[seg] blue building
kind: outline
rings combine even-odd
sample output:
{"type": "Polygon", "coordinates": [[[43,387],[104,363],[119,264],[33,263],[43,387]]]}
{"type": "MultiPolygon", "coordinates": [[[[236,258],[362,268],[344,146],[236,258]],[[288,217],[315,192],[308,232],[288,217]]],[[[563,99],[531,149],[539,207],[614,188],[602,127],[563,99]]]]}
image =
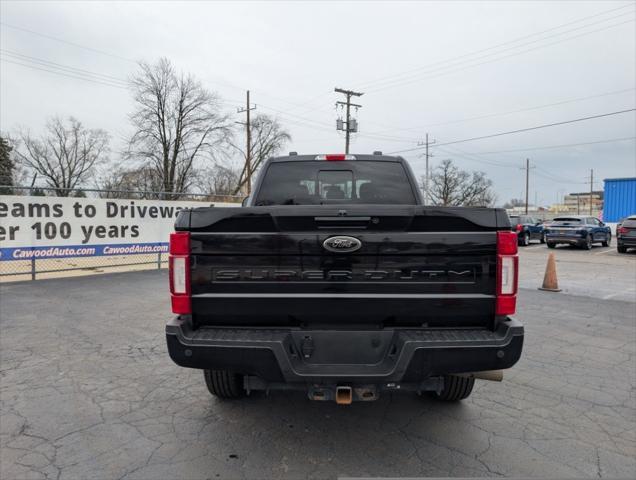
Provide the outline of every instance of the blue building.
{"type": "Polygon", "coordinates": [[[636,214],[636,177],[630,178],[613,178],[604,180],[604,194],[603,217],[603,222],[617,222],[627,216],[636,214]]]}

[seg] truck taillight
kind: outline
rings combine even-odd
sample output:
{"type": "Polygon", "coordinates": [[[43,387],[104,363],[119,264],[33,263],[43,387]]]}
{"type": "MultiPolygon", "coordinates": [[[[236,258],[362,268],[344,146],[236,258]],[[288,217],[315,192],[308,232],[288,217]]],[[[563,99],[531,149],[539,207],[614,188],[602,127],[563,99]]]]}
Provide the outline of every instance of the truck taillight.
{"type": "Polygon", "coordinates": [[[169,262],[169,276],[172,310],[176,314],[191,314],[190,264],[190,236],[189,232],[177,232],[170,235],[169,262]]]}
{"type": "Polygon", "coordinates": [[[497,316],[510,315],[514,314],[516,310],[516,298],[518,286],[518,264],[517,245],[518,241],[516,232],[506,231],[499,231],[497,234],[497,259],[496,282],[496,304],[495,313],[497,316]]]}

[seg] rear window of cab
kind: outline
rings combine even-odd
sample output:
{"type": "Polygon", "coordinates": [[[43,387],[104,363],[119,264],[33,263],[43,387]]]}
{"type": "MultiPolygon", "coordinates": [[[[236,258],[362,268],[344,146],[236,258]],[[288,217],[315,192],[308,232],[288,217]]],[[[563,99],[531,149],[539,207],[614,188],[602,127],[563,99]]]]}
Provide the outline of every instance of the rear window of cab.
{"type": "Polygon", "coordinates": [[[266,171],[255,201],[256,206],[279,205],[359,204],[390,204],[413,205],[417,204],[411,183],[403,165],[399,162],[354,160],[333,162],[317,161],[272,162],[266,171]]]}

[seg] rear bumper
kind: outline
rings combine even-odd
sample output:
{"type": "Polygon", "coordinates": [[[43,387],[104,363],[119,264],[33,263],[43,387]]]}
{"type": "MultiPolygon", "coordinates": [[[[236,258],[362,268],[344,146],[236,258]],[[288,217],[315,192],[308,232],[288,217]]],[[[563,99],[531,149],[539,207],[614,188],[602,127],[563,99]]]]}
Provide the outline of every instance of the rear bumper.
{"type": "Polygon", "coordinates": [[[459,329],[397,329],[349,331],[252,328],[248,329],[203,327],[196,330],[192,329],[189,317],[177,317],[166,325],[168,351],[174,362],[183,367],[206,369],[226,369],[248,375],[255,375],[269,382],[304,383],[329,382],[419,382],[431,376],[509,368],[517,362],[522,352],[524,329],[519,322],[511,318],[500,323],[496,331],[472,328],[459,329]]]}
{"type": "Polygon", "coordinates": [[[575,245],[584,243],[587,237],[586,235],[576,234],[569,234],[567,235],[550,233],[546,233],[545,237],[548,242],[552,243],[561,244],[561,243],[575,245]]]}
{"type": "Polygon", "coordinates": [[[617,237],[617,242],[618,246],[622,246],[632,248],[636,248],[636,237],[617,237]]]}

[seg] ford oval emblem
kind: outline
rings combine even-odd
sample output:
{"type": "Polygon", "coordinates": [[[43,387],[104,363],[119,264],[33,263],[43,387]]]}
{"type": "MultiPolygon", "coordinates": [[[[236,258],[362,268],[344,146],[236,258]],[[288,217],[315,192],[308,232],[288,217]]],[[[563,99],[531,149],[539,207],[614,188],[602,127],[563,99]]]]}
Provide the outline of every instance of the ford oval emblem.
{"type": "Polygon", "coordinates": [[[335,236],[327,238],[323,243],[323,246],[326,250],[337,253],[348,253],[356,251],[361,248],[362,242],[358,239],[354,237],[346,236],[335,236]]]}

